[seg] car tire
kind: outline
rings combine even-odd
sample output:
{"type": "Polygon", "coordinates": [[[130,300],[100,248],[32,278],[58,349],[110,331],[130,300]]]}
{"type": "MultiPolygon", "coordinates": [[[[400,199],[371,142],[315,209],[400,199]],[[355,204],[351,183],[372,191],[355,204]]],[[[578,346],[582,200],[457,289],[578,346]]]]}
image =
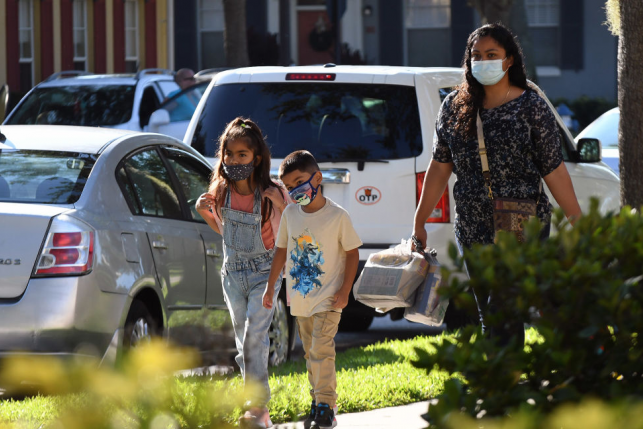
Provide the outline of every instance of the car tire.
{"type": "Polygon", "coordinates": [[[374,318],[374,315],[354,314],[347,314],[344,312],[341,317],[338,330],[341,332],[362,332],[368,330],[374,318]]]}
{"type": "Polygon", "coordinates": [[[275,302],[273,318],[269,330],[270,347],[269,350],[269,365],[276,366],[285,362],[290,358],[291,344],[291,339],[293,335],[292,323],[287,304],[285,288],[282,287],[275,302]]]}
{"type": "Polygon", "coordinates": [[[159,335],[157,322],[151,314],[146,305],[142,302],[138,300],[134,300],[131,306],[125,323],[123,344],[124,350],[129,350],[142,344],[150,342],[152,338],[159,335]]]}

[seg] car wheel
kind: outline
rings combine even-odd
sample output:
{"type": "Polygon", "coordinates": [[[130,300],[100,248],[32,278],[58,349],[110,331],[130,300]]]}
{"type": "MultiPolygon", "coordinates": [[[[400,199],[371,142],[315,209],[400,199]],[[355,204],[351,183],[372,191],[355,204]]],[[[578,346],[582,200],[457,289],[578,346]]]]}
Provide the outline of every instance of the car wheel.
{"type": "Polygon", "coordinates": [[[269,352],[269,365],[276,366],[288,360],[290,353],[290,339],[291,335],[290,322],[290,317],[286,302],[285,289],[282,288],[275,303],[273,318],[269,330],[270,347],[269,352]]]}
{"type": "Polygon", "coordinates": [[[352,314],[347,314],[344,312],[341,317],[338,329],[342,332],[362,332],[368,330],[374,318],[374,315],[352,314]]]}
{"type": "Polygon", "coordinates": [[[158,336],[157,328],[157,324],[145,304],[138,300],[133,301],[125,323],[123,344],[125,351],[145,343],[149,343],[153,337],[158,336]]]}

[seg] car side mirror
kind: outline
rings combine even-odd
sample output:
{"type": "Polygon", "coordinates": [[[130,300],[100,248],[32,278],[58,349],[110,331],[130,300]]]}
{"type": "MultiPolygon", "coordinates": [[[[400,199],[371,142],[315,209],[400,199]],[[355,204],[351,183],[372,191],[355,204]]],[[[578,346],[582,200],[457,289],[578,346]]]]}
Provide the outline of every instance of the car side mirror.
{"type": "Polygon", "coordinates": [[[7,84],[3,84],[5,85],[0,86],[0,124],[3,120],[4,121],[7,111],[9,95],[9,88],[7,84]]]}
{"type": "Polygon", "coordinates": [[[153,132],[157,132],[160,127],[166,125],[170,123],[170,116],[168,111],[164,109],[158,109],[151,114],[149,122],[149,131],[153,132]]]}
{"type": "Polygon", "coordinates": [[[601,161],[601,144],[599,140],[594,138],[581,138],[577,143],[578,162],[585,163],[595,163],[601,161]]]}

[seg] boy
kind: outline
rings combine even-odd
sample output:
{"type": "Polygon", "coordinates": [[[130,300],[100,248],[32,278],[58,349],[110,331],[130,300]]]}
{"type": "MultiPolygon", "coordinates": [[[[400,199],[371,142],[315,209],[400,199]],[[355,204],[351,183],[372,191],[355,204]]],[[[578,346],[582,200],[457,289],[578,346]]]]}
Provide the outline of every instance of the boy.
{"type": "Polygon", "coordinates": [[[279,168],[279,176],[295,204],[288,205],[282,215],[270,275],[263,298],[263,305],[270,310],[272,306],[276,281],[280,279],[284,265],[288,262],[286,273],[291,313],[296,319],[303,345],[311,390],[312,402],[310,415],[304,423],[305,428],[331,428],[336,426],[336,386],[334,337],[337,331],[342,309],[347,305],[349,295],[357,270],[359,260],[358,247],[363,244],[355,231],[348,213],[340,206],[323,196],[320,189],[322,174],[313,156],[307,151],[296,151],[286,157],[279,168]]]}

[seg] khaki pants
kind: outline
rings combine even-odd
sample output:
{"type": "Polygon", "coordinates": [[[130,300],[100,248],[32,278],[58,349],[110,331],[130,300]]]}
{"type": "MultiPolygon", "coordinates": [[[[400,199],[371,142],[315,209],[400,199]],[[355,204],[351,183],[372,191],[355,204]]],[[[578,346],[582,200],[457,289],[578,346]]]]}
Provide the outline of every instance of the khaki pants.
{"type": "Polygon", "coordinates": [[[311,385],[311,395],[317,403],[327,403],[332,409],[336,404],[337,395],[336,393],[335,346],[334,338],[338,329],[341,313],[330,311],[318,313],[310,317],[296,317],[299,333],[304,349],[309,381],[311,385]]]}

